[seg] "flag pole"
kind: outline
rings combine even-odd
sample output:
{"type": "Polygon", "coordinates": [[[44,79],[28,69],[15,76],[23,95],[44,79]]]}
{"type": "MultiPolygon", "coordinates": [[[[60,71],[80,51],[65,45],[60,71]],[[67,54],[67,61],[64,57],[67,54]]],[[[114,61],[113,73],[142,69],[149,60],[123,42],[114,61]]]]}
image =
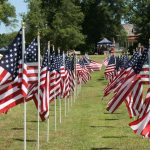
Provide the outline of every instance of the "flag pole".
{"type": "Polygon", "coordinates": [[[77,77],[76,68],[76,64],[77,60],[76,62],[77,57],[76,59],[76,53],[74,51],[74,72],[75,78],[75,82],[74,95],[74,102],[76,101],[76,97],[77,83],[77,77]]]}
{"type": "MultiPolygon", "coordinates": [[[[56,117],[57,113],[56,109],[57,109],[56,107],[57,105],[56,101],[56,97],[55,93],[56,94],[54,89],[54,104],[55,102],[54,106],[55,118],[54,116],[55,120],[55,132],[57,129],[57,115],[56,117]]],[[[53,44],[53,46],[53,53],[55,49],[54,46],[53,44]]]]}
{"type": "Polygon", "coordinates": [[[39,111],[40,107],[39,109],[40,105],[40,34],[38,30],[37,40],[38,44],[38,126],[37,139],[37,150],[39,150],[39,115],[40,109],[39,111]]]}
{"type": "MultiPolygon", "coordinates": [[[[66,104],[67,100],[65,95],[65,118],[67,115],[67,106],[66,108],[67,104],[66,106],[67,102],[66,104]]],[[[63,63],[65,69],[65,55],[63,50],[63,63]]],[[[65,84],[64,85],[65,87],[65,84]]]]}
{"type": "MultiPolygon", "coordinates": [[[[25,45],[25,24],[22,20],[22,71],[23,73],[24,59],[25,45]]],[[[26,150],[26,101],[24,97],[24,150],[26,150]]]]}
{"type": "MultiPolygon", "coordinates": [[[[47,104],[48,104],[48,113],[49,113],[49,71],[47,72],[47,82],[46,83],[47,83],[47,88],[46,89],[47,89],[47,96],[46,96],[46,99],[48,99],[47,101],[48,102],[47,104]]],[[[48,116],[48,120],[47,120],[47,142],[49,142],[49,130],[51,130],[49,129],[49,125],[50,125],[50,120],[48,116]]],[[[49,65],[49,55],[50,55],[50,41],[48,41],[48,62],[47,65],[49,65]]],[[[47,66],[48,67],[48,66],[47,66]]]]}
{"type": "Polygon", "coordinates": [[[149,40],[149,47],[148,56],[149,68],[149,86],[150,84],[150,37],[149,40]]]}
{"type": "MultiPolygon", "coordinates": [[[[70,105],[69,102],[70,104],[69,100],[70,98],[67,92],[66,99],[67,97],[68,107],[68,113],[70,109],[70,105]]],[[[66,54],[68,57],[68,50],[66,54]]]]}
{"type": "MultiPolygon", "coordinates": [[[[61,103],[61,98],[59,94],[59,114],[60,118],[59,116],[60,121],[60,125],[62,121],[62,115],[61,112],[62,110],[61,106],[62,108],[61,103]]],[[[60,49],[58,47],[58,53],[60,56],[60,49]]],[[[60,69],[60,68],[59,67],[59,69],[60,69]]]]}

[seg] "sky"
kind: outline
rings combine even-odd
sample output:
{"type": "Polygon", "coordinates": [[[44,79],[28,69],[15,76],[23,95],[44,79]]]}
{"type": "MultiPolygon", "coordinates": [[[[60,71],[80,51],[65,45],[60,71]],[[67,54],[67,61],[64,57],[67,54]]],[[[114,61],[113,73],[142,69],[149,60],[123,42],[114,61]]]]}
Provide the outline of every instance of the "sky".
{"type": "Polygon", "coordinates": [[[27,4],[23,1],[25,0],[9,0],[10,3],[14,6],[15,6],[16,10],[17,20],[18,20],[17,27],[12,29],[11,27],[7,27],[3,24],[0,24],[0,34],[5,33],[9,33],[13,31],[18,31],[21,27],[21,16],[18,14],[23,13],[27,13],[27,4]]]}

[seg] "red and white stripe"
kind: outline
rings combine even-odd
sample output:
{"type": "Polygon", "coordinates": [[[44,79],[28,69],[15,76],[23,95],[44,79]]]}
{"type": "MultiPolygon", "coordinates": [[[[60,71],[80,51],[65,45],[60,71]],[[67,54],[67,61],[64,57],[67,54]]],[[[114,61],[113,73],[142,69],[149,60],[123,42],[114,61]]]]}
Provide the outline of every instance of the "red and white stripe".
{"type": "Polygon", "coordinates": [[[5,84],[6,81],[7,83],[9,79],[11,82],[12,78],[12,75],[6,70],[1,66],[0,67],[0,85],[5,84]]]}
{"type": "Polygon", "coordinates": [[[22,93],[24,97],[26,97],[29,91],[32,84],[37,84],[38,78],[38,64],[36,63],[28,63],[26,64],[25,62],[23,70],[22,84],[22,88],[20,89],[22,89],[22,93]]]}
{"type": "Polygon", "coordinates": [[[150,137],[150,111],[149,111],[140,118],[130,123],[129,126],[131,127],[135,134],[141,135],[147,138],[150,137]]]}
{"type": "Polygon", "coordinates": [[[109,80],[110,83],[115,77],[116,75],[116,71],[115,68],[116,70],[116,65],[114,64],[110,64],[112,65],[108,65],[105,70],[104,75],[105,73],[105,77],[108,81],[109,80]]]}
{"type": "Polygon", "coordinates": [[[133,89],[137,83],[139,79],[139,77],[137,74],[136,76],[133,70],[131,70],[130,74],[127,76],[125,80],[120,87],[118,91],[111,100],[108,104],[107,109],[108,110],[112,113],[113,112],[116,110],[127,97],[129,94],[129,93],[133,91],[133,89]]]}

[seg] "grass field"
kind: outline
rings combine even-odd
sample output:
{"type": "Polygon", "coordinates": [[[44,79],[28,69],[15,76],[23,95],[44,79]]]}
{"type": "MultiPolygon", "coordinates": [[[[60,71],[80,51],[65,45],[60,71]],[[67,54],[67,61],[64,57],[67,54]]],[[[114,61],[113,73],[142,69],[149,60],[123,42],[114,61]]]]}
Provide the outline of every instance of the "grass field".
{"type": "MultiPolygon", "coordinates": [[[[103,92],[104,87],[107,83],[104,78],[104,68],[99,72],[92,73],[92,79],[85,85],[83,85],[79,95],[76,101],[67,113],[67,117],[64,116],[64,100],[62,103],[62,122],[63,123],[59,124],[59,104],[57,107],[57,131],[54,130],[54,104],[52,103],[50,107],[50,138],[48,144],[46,141],[47,122],[40,122],[40,149],[43,150],[112,150],[118,149],[123,150],[148,150],[150,146],[150,140],[143,138],[134,134],[128,125],[131,120],[128,116],[126,108],[124,104],[113,114],[109,114],[106,110],[106,106],[108,101],[109,101],[110,97],[107,97],[102,100],[103,92]]],[[[9,111],[7,115],[1,115],[0,120],[1,121],[0,126],[1,131],[0,138],[0,150],[19,150],[23,149],[23,105],[21,105],[16,107],[9,111]]],[[[29,102],[27,105],[27,150],[36,150],[37,125],[37,112],[33,102],[29,102]]],[[[104,56],[90,56],[95,60],[101,62],[104,58],[104,56]]]]}

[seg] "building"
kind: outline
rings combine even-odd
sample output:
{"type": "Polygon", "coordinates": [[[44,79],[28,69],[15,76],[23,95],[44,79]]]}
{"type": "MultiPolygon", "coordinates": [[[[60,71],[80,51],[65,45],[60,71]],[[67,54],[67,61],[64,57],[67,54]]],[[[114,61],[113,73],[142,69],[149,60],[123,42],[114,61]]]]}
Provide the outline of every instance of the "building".
{"type": "Polygon", "coordinates": [[[135,33],[135,29],[133,24],[123,24],[123,28],[124,28],[127,34],[127,41],[125,43],[125,47],[127,48],[134,45],[134,43],[137,43],[137,40],[139,36],[140,35],[135,33]]]}

